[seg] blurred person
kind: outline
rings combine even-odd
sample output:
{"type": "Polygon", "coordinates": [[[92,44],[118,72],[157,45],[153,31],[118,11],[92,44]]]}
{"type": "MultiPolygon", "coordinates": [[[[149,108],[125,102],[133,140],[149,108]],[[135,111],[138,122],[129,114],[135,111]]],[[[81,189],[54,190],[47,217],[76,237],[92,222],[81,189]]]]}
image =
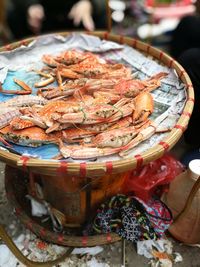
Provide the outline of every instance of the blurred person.
{"type": "Polygon", "coordinates": [[[194,88],[195,98],[194,107],[188,126],[187,130],[184,133],[184,138],[186,143],[190,145],[194,148],[200,148],[200,129],[199,125],[200,121],[200,48],[192,48],[183,52],[179,58],[178,59],[179,62],[184,68],[190,77],[191,80],[194,88]]]}
{"type": "Polygon", "coordinates": [[[11,39],[11,34],[8,26],[7,25],[6,16],[7,4],[6,0],[0,0],[0,42],[1,44],[5,44],[9,42],[11,39]]]}
{"type": "Polygon", "coordinates": [[[8,11],[8,17],[7,15],[8,24],[13,34],[14,38],[19,39],[28,36],[33,35],[37,35],[43,33],[80,29],[85,29],[89,31],[92,31],[97,28],[105,29],[107,27],[106,10],[106,1],[98,0],[60,0],[56,1],[52,0],[11,0],[11,5],[8,11]]]}
{"type": "Polygon", "coordinates": [[[185,142],[195,148],[200,148],[200,128],[198,127],[200,120],[200,113],[199,109],[200,105],[200,0],[197,0],[195,4],[196,6],[196,10],[195,14],[183,17],[180,21],[177,27],[172,34],[172,38],[170,46],[170,54],[184,67],[190,78],[192,82],[194,89],[195,98],[194,107],[187,129],[184,133],[185,142]]]}
{"type": "Polygon", "coordinates": [[[176,59],[178,59],[181,54],[185,51],[191,48],[200,48],[200,0],[195,1],[196,11],[193,15],[189,15],[182,18],[179,23],[175,30],[173,31],[172,35],[172,39],[170,45],[170,54],[176,59]]]}

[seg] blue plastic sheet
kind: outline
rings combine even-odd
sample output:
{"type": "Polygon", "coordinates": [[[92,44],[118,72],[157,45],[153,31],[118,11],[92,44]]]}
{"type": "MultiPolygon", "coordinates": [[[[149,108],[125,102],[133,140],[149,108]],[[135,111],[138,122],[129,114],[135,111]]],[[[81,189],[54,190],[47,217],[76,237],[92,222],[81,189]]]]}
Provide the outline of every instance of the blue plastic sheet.
{"type": "MultiPolygon", "coordinates": [[[[59,150],[57,145],[53,144],[44,145],[37,147],[32,147],[22,146],[9,143],[13,146],[10,149],[6,147],[2,144],[1,145],[6,148],[11,152],[13,152],[21,155],[26,154],[30,156],[39,158],[44,159],[50,159],[58,155],[59,154],[59,150]]],[[[40,78],[36,73],[23,71],[19,70],[21,71],[8,71],[8,73],[5,81],[3,85],[3,89],[6,90],[22,90],[14,81],[13,79],[16,78],[23,81],[29,85],[32,89],[32,95],[36,95],[37,90],[34,86],[35,82],[39,80],[40,78]]],[[[16,95],[8,95],[0,93],[0,102],[3,102],[8,100],[14,97],[16,97],[16,95]]]]}

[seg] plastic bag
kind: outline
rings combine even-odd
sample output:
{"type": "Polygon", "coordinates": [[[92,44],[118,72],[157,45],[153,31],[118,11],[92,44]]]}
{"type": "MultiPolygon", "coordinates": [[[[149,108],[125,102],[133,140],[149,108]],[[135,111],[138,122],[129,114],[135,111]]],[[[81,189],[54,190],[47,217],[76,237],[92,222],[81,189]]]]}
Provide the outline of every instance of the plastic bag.
{"type": "Polygon", "coordinates": [[[139,169],[136,169],[128,173],[125,179],[123,186],[122,192],[125,194],[135,193],[133,194],[146,201],[154,194],[158,195],[162,193],[164,187],[159,187],[162,185],[166,185],[170,183],[174,178],[184,170],[184,165],[179,161],[169,154],[165,154],[164,156],[154,161],[153,161],[139,169]]]}

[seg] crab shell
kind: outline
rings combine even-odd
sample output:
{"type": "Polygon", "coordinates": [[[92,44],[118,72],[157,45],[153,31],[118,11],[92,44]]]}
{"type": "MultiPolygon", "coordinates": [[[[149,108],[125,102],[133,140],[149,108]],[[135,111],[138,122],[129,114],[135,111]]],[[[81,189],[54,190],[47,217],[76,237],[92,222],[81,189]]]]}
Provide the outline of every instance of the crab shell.
{"type": "Polygon", "coordinates": [[[19,130],[12,130],[11,126],[6,126],[0,130],[0,133],[3,139],[19,145],[26,146],[35,147],[50,143],[57,143],[58,138],[62,137],[61,136],[61,132],[57,132],[53,134],[49,134],[47,135],[44,130],[38,127],[31,127],[27,129],[19,130]]]}

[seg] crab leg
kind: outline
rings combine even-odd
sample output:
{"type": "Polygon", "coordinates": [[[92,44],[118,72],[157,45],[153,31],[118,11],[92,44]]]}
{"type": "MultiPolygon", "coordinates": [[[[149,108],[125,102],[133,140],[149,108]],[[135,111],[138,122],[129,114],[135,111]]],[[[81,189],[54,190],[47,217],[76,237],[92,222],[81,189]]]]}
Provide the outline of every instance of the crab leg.
{"type": "Polygon", "coordinates": [[[130,126],[133,122],[132,116],[128,116],[126,117],[125,117],[121,119],[109,127],[109,130],[123,128],[130,126]]]}
{"type": "Polygon", "coordinates": [[[57,67],[58,69],[59,75],[65,78],[74,79],[82,78],[84,76],[82,75],[77,73],[70,69],[64,68],[61,66],[62,67],[57,67]]]}
{"type": "Polygon", "coordinates": [[[39,89],[37,94],[42,96],[43,97],[47,99],[51,99],[59,97],[64,97],[73,95],[73,94],[75,91],[75,89],[69,89],[65,90],[62,86],[62,90],[61,91],[59,87],[56,87],[52,88],[41,88],[39,89]]]}
{"type": "Polygon", "coordinates": [[[60,131],[68,128],[72,125],[66,123],[66,124],[55,123],[54,122],[52,126],[48,126],[50,127],[44,132],[48,134],[53,132],[56,131],[60,131]]]}
{"type": "Polygon", "coordinates": [[[32,93],[32,89],[25,83],[24,82],[17,79],[14,79],[15,83],[16,83],[20,86],[21,86],[23,90],[4,90],[2,86],[2,84],[0,81],[0,92],[4,94],[10,94],[25,95],[30,94],[32,93]]]}
{"type": "Polygon", "coordinates": [[[106,156],[119,152],[120,149],[118,148],[99,148],[95,147],[77,146],[72,146],[64,145],[62,141],[60,140],[59,148],[61,153],[64,158],[83,159],[90,159],[102,156],[106,156]]]}
{"type": "Polygon", "coordinates": [[[125,118],[120,121],[118,125],[118,123],[103,123],[91,125],[75,126],[76,128],[67,129],[63,131],[62,130],[63,136],[63,140],[67,142],[72,142],[81,141],[79,140],[85,141],[82,139],[86,138],[91,137],[95,135],[103,132],[108,130],[121,128],[122,127],[127,127],[131,125],[132,119],[130,116],[129,118],[125,118]]]}
{"type": "Polygon", "coordinates": [[[55,80],[55,78],[53,76],[49,75],[49,78],[46,79],[41,81],[34,84],[35,87],[43,87],[48,85],[54,82],[55,80]]]}
{"type": "Polygon", "coordinates": [[[14,82],[19,85],[22,89],[31,93],[32,93],[32,89],[24,82],[18,79],[14,78],[14,82]]]}
{"type": "Polygon", "coordinates": [[[119,107],[118,103],[121,103],[119,102],[124,100],[122,99],[119,101],[114,105],[118,110],[114,115],[109,118],[107,122],[112,122],[117,121],[122,118],[126,117],[130,115],[134,112],[135,108],[135,106],[134,101],[130,101],[130,102],[120,107],[119,107]]]}
{"type": "Polygon", "coordinates": [[[31,93],[30,91],[22,91],[8,90],[3,90],[0,85],[0,92],[4,94],[11,94],[15,95],[13,94],[22,95],[27,95],[31,93]]]}
{"type": "MultiPolygon", "coordinates": [[[[110,130],[103,133],[98,134],[97,136],[93,138],[91,144],[86,145],[82,146],[70,146],[64,145],[61,140],[60,143],[60,148],[61,154],[65,157],[70,157],[76,159],[85,159],[99,157],[106,156],[117,153],[127,148],[131,140],[137,137],[138,133],[141,129],[136,129],[135,126],[132,126],[127,128],[110,130]]],[[[67,139],[67,133],[63,135],[67,139]]],[[[72,140],[66,140],[66,141],[70,141],[72,140]]],[[[147,126],[142,126],[145,127],[147,126]]],[[[83,132],[82,135],[83,137],[83,132]]]]}
{"type": "Polygon", "coordinates": [[[143,141],[151,137],[155,133],[160,122],[166,118],[169,112],[165,112],[156,121],[152,122],[148,121],[145,125],[142,126],[142,129],[138,129],[133,126],[124,129],[107,131],[107,132],[97,135],[93,140],[93,144],[86,146],[74,146],[64,145],[60,140],[60,150],[62,155],[66,158],[70,157],[74,159],[87,159],[100,157],[107,156],[118,153],[121,157],[125,157],[129,152],[133,148],[143,141]],[[95,145],[97,147],[91,147],[95,145]],[[124,137],[123,135],[124,132],[124,137]],[[120,136],[121,133],[121,138],[120,136]]]}
{"type": "Polygon", "coordinates": [[[54,82],[55,80],[55,78],[51,75],[53,74],[43,72],[39,70],[32,70],[35,72],[39,75],[46,78],[46,79],[40,81],[34,84],[35,87],[43,87],[48,85],[54,82]]]}
{"type": "Polygon", "coordinates": [[[56,72],[56,76],[58,85],[61,90],[63,89],[63,84],[62,77],[59,71],[57,70],[56,72]]]}
{"type": "Polygon", "coordinates": [[[122,151],[118,154],[123,157],[129,154],[129,150],[130,150],[136,146],[143,141],[146,140],[152,136],[156,131],[156,129],[157,125],[153,122],[146,128],[145,128],[139,132],[137,136],[130,142],[125,146],[124,146],[122,151]]]}
{"type": "Polygon", "coordinates": [[[30,126],[24,128],[27,128],[31,126],[38,126],[43,129],[46,129],[47,127],[47,126],[42,120],[40,117],[35,115],[34,117],[24,116],[26,115],[22,116],[21,115],[20,119],[25,121],[25,126],[26,124],[26,122],[29,121],[30,125],[30,126]]]}
{"type": "Polygon", "coordinates": [[[134,103],[130,102],[131,101],[128,99],[123,98],[114,105],[113,106],[109,105],[97,105],[93,107],[87,108],[83,108],[81,112],[64,114],[60,119],[56,119],[61,123],[70,123],[93,124],[107,122],[112,122],[129,115],[133,112],[134,108],[134,103]],[[129,102],[128,104],[125,103],[129,102]]]}
{"type": "MultiPolygon", "coordinates": [[[[129,150],[130,150],[136,146],[143,141],[148,139],[149,138],[155,133],[156,133],[160,123],[164,120],[165,120],[168,115],[168,111],[166,111],[159,117],[155,120],[156,121],[151,122],[149,126],[141,130],[135,138],[129,143],[125,146],[119,154],[119,155],[123,157],[129,154],[129,150]]],[[[167,131],[166,128],[165,128],[163,132],[165,132],[167,131]]],[[[157,131],[160,132],[161,132],[161,130],[157,131]]],[[[169,128],[168,131],[170,130],[169,128]]]]}
{"type": "Polygon", "coordinates": [[[63,135],[64,138],[66,142],[74,142],[78,139],[81,139],[86,137],[90,137],[98,133],[98,132],[94,130],[92,132],[92,130],[90,131],[83,128],[81,129],[82,128],[79,128],[75,129],[69,129],[62,131],[63,135]]]}
{"type": "Polygon", "coordinates": [[[114,85],[120,81],[120,79],[88,79],[88,81],[86,83],[87,87],[87,91],[91,93],[95,92],[102,88],[112,89],[114,85]]]}
{"type": "MultiPolygon", "coordinates": [[[[73,140],[81,139],[82,138],[89,137],[94,135],[105,131],[109,129],[115,123],[99,123],[101,124],[96,124],[76,126],[73,128],[67,129],[62,132],[63,134],[64,140],[68,142],[70,139],[70,142],[73,142],[73,140]]],[[[64,124],[60,124],[61,127],[64,124]]],[[[69,123],[68,126],[69,128],[69,123]]]]}
{"type": "MultiPolygon", "coordinates": [[[[137,140],[134,142],[132,141],[128,143],[128,144],[124,146],[114,147],[102,147],[82,146],[76,146],[64,145],[62,141],[60,141],[59,149],[64,158],[82,159],[90,159],[104,156],[108,156],[113,154],[120,153],[120,156],[124,156],[124,154],[121,154],[121,151],[125,150],[126,148],[128,150],[132,148],[145,139],[142,139],[143,136],[141,133],[142,136],[139,136],[139,140],[135,139],[137,140]]],[[[149,134],[149,136],[147,138],[151,136],[154,132],[151,134],[149,134]]],[[[138,134],[136,132],[132,137],[138,134]]],[[[119,142],[119,145],[123,143],[119,142]]],[[[135,137],[136,139],[137,137],[137,136],[135,137]]]]}

